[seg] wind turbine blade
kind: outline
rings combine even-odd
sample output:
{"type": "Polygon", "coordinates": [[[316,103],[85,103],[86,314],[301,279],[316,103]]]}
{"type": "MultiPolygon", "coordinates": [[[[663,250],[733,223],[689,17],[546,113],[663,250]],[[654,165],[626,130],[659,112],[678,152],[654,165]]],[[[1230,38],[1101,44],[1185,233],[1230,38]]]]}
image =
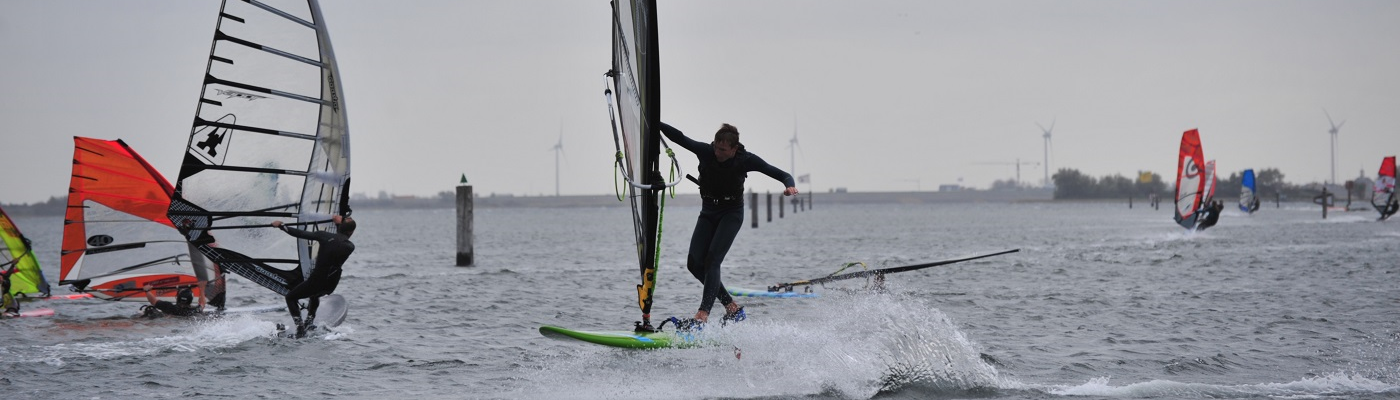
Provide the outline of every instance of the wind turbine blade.
{"type": "Polygon", "coordinates": [[[1343,121],[1335,126],[1334,130],[1338,130],[1344,125],[1346,121],[1344,119],[1343,121]]]}
{"type": "Polygon", "coordinates": [[[1330,116],[1330,115],[1324,107],[1323,109],[1325,114],[1329,121],[1329,125],[1333,127],[1334,130],[1338,127],[1330,116]]]}
{"type": "Polygon", "coordinates": [[[1037,127],[1043,132],[1041,133],[1046,133],[1048,132],[1046,128],[1042,125],[1037,122],[1036,123],[1037,127]]]}

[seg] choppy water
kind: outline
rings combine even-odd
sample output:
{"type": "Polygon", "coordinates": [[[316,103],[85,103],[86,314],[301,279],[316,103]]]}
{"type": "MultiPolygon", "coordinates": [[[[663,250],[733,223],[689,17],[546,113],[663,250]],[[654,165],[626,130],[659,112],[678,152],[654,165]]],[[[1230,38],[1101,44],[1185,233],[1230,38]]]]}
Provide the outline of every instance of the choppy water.
{"type": "MultiPolygon", "coordinates": [[[[1171,221],[1170,210],[1127,209],[1122,203],[878,205],[818,205],[817,209],[742,232],[725,265],[727,285],[750,287],[826,275],[848,261],[865,261],[873,267],[902,265],[1015,248],[1022,252],[890,277],[888,293],[823,289],[820,299],[743,300],[751,319],[710,333],[729,346],[653,351],[622,350],[544,338],[535,331],[543,323],[587,329],[626,329],[637,317],[630,221],[625,208],[477,209],[477,267],[455,268],[453,210],[360,210],[356,253],[347,265],[339,291],[352,302],[349,318],[329,336],[306,340],[276,339],[274,324],[289,319],[281,314],[252,314],[205,322],[131,319],[140,304],[77,300],[28,303],[57,310],[58,316],[0,321],[0,389],[7,398],[668,398],[1392,398],[1400,396],[1400,222],[1374,223],[1374,212],[1334,213],[1326,221],[1312,207],[1268,208],[1253,216],[1227,211],[1217,228],[1188,236],[1171,221]]],[[[673,207],[666,212],[663,265],[654,315],[690,315],[699,301],[700,286],[683,270],[684,250],[698,208],[673,207]]],[[[21,217],[17,222],[36,242],[48,278],[56,282],[61,217],[21,217]]],[[[278,297],[241,279],[231,281],[231,306],[277,303],[278,297]]]]}

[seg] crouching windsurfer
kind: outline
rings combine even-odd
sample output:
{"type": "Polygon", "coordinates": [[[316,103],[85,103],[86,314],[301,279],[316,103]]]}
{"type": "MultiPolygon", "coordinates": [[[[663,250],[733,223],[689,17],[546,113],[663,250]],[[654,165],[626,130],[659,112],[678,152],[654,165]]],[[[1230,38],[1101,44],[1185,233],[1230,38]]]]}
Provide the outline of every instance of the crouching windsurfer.
{"type": "Polygon", "coordinates": [[[677,129],[662,122],[660,128],[666,138],[694,153],[698,158],[699,183],[703,204],[691,240],[686,267],[703,286],[702,300],[694,319],[702,324],[707,320],[714,301],[718,299],[726,311],[722,321],[737,321],[745,318],[743,308],[731,298],[721,280],[721,264],[742,226],[744,215],[744,184],[747,172],[760,172],[784,184],[784,196],[791,196],[799,192],[791,175],[769,164],[756,155],[745,150],[739,139],[739,131],[732,125],[722,124],[711,143],[702,143],[687,137],[677,129]]]}
{"type": "MultiPolygon", "coordinates": [[[[205,299],[201,295],[198,307],[192,305],[194,297],[190,287],[182,287],[178,289],[175,303],[157,299],[153,292],[153,286],[149,283],[143,286],[143,290],[150,305],[142,307],[142,316],[149,318],[158,318],[164,316],[172,316],[187,317],[200,315],[205,305],[205,299]]],[[[201,282],[199,286],[204,286],[201,282]]]]}
{"type": "Polygon", "coordinates": [[[1211,201],[1208,206],[1204,208],[1204,218],[1197,228],[1198,231],[1214,226],[1217,222],[1224,207],[1223,202],[1211,201]]]}
{"type": "Polygon", "coordinates": [[[333,293],[341,276],[342,266],[356,247],[349,239],[357,225],[352,218],[335,215],[332,220],[336,227],[336,233],[326,231],[310,232],[284,226],[281,221],[273,221],[272,225],[295,237],[318,242],[319,250],[308,278],[290,290],[285,297],[288,309],[297,327],[296,337],[300,338],[305,336],[307,331],[312,328],[315,319],[320,297],[333,293]],[[301,316],[298,300],[308,298],[307,313],[304,322],[301,316]]]}

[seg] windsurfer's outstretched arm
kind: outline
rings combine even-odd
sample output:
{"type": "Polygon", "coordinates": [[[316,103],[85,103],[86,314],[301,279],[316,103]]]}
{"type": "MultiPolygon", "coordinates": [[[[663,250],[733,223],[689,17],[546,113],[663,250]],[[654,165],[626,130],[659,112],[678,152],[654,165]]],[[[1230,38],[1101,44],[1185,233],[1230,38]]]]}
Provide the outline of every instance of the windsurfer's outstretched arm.
{"type": "Polygon", "coordinates": [[[660,125],[660,129],[667,139],[696,154],[706,154],[712,152],[710,145],[696,141],[687,137],[679,130],[663,122],[660,125]]]}
{"type": "Polygon", "coordinates": [[[771,165],[756,155],[751,155],[750,159],[751,167],[755,171],[762,173],[784,184],[785,188],[783,194],[786,196],[796,195],[799,191],[796,187],[795,182],[791,174],[771,165]]]}

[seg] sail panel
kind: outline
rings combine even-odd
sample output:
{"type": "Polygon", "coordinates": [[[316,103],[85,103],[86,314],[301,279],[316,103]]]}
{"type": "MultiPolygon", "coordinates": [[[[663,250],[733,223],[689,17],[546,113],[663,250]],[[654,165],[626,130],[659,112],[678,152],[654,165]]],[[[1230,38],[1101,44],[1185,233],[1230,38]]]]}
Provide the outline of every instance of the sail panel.
{"type": "Polygon", "coordinates": [[[1204,194],[1202,198],[1203,207],[1209,207],[1211,202],[1213,202],[1217,184],[1216,167],[1215,160],[1206,161],[1204,188],[1204,194]]]}
{"type": "Polygon", "coordinates": [[[311,271],[316,249],[312,243],[280,233],[270,226],[272,221],[294,219],[301,229],[315,231],[335,229],[330,222],[332,215],[347,215],[350,166],[348,122],[338,70],[324,20],[316,0],[282,0],[274,1],[225,1],[215,32],[206,76],[172,203],[167,211],[172,221],[203,255],[227,269],[283,295],[311,271]]]}
{"type": "Polygon", "coordinates": [[[643,321],[648,323],[656,279],[660,213],[658,205],[658,194],[661,182],[656,181],[660,148],[659,88],[656,4],[654,0],[614,0],[612,74],[614,91],[619,108],[626,172],[632,181],[653,186],[646,188],[629,187],[641,281],[637,286],[638,304],[643,314],[643,321]]]}
{"type": "Polygon", "coordinates": [[[1254,212],[1258,203],[1254,169],[1246,169],[1243,173],[1239,206],[1242,211],[1249,213],[1254,212]]]}
{"type": "Polygon", "coordinates": [[[43,276],[37,259],[33,253],[31,244],[27,243],[23,235],[14,222],[4,211],[0,208],[0,270],[9,270],[13,268],[14,272],[10,277],[10,288],[9,293],[14,296],[27,296],[46,297],[50,295],[50,287],[46,280],[43,276]]]}
{"type": "Polygon", "coordinates": [[[1179,158],[1175,196],[1175,219],[1177,223],[1188,229],[1194,229],[1198,215],[1197,211],[1202,208],[1205,182],[1204,176],[1205,168],[1203,153],[1198,130],[1192,129],[1183,133],[1179,150],[1179,158]]]}
{"type": "Polygon", "coordinates": [[[146,300],[140,289],[147,284],[164,289],[158,293],[173,298],[175,286],[192,286],[198,282],[198,272],[190,259],[188,245],[166,216],[173,187],[150,164],[123,142],[75,137],[73,162],[62,243],[60,281],[99,298],[146,300]]]}

